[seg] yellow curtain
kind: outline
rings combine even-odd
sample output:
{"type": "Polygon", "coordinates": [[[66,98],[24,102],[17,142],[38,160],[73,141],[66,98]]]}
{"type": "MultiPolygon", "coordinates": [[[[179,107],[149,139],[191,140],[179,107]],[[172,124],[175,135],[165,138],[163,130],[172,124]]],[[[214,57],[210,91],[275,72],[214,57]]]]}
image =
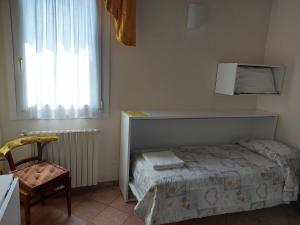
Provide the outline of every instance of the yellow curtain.
{"type": "Polygon", "coordinates": [[[104,0],[106,9],[111,13],[115,20],[116,36],[117,40],[124,44],[128,46],[136,46],[136,0],[104,0]]]}

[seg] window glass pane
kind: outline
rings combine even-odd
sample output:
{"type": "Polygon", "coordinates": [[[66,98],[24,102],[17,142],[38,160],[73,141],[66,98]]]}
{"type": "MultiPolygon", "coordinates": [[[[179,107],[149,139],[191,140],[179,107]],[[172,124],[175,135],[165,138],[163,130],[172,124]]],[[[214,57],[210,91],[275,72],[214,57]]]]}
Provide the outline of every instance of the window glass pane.
{"type": "Polygon", "coordinates": [[[98,116],[101,110],[100,105],[101,95],[100,75],[101,67],[99,54],[100,46],[100,37],[98,28],[100,23],[97,7],[97,0],[13,0],[12,7],[13,17],[13,28],[16,81],[16,86],[20,89],[17,94],[19,110],[33,118],[67,118],[90,117],[98,116]]]}

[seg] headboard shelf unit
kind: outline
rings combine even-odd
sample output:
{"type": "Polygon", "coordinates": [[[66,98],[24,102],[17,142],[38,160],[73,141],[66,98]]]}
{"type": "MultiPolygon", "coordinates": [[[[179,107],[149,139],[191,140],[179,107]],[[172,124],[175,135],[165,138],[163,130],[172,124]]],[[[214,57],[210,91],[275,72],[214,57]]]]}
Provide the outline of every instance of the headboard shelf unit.
{"type": "Polygon", "coordinates": [[[274,81],[275,93],[272,93],[272,95],[278,95],[281,93],[284,79],[285,71],[285,67],[281,65],[277,65],[255,64],[233,63],[219,63],[218,66],[217,72],[215,92],[219,94],[235,96],[233,95],[255,95],[268,94],[266,93],[257,93],[237,94],[235,91],[237,80],[238,72],[237,74],[238,70],[239,67],[244,68],[270,68],[272,72],[272,74],[274,81]]]}
{"type": "Polygon", "coordinates": [[[124,199],[127,201],[132,198],[129,186],[130,178],[131,152],[147,148],[170,147],[175,147],[187,145],[215,145],[233,143],[242,138],[263,138],[274,139],[278,115],[270,112],[255,110],[221,111],[206,111],[191,112],[167,111],[123,111],[121,114],[121,130],[120,153],[120,173],[119,178],[120,186],[124,199]]]}

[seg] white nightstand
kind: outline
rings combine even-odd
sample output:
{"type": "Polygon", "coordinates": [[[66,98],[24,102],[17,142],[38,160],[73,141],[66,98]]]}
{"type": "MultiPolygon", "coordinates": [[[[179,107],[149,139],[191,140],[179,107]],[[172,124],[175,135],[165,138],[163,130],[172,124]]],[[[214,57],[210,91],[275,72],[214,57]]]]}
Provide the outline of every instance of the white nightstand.
{"type": "Polygon", "coordinates": [[[10,175],[3,175],[1,176],[0,177],[0,225],[20,225],[21,223],[20,210],[19,189],[18,179],[12,177],[14,176],[10,175]]]}

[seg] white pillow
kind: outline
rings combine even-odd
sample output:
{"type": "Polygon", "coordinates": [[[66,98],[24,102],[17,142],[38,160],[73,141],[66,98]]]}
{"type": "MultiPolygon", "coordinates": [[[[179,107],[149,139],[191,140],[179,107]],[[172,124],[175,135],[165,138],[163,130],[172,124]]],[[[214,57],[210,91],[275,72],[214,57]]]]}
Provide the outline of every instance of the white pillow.
{"type": "Polygon", "coordinates": [[[278,141],[266,139],[243,139],[238,141],[238,144],[248,149],[253,150],[259,150],[266,147],[270,149],[274,152],[288,159],[300,159],[300,151],[294,148],[288,146],[278,141]]]}
{"type": "Polygon", "coordinates": [[[276,93],[275,84],[273,75],[272,70],[271,68],[246,67],[245,67],[238,67],[237,70],[237,75],[235,89],[235,93],[240,94],[272,94],[276,93]]]}

